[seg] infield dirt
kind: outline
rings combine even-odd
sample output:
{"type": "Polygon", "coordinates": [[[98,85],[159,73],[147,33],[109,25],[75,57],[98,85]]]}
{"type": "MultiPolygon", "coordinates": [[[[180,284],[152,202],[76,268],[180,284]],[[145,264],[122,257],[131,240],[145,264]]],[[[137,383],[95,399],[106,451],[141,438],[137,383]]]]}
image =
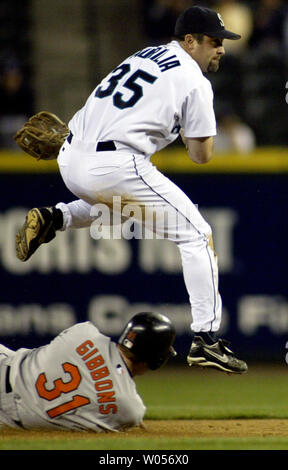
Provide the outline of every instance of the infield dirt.
{"type": "MultiPolygon", "coordinates": [[[[101,433],[102,438],[105,436],[120,439],[131,437],[180,438],[194,438],[233,437],[237,438],[258,437],[288,437],[288,419],[240,419],[238,420],[149,420],[145,421],[145,429],[139,428],[135,428],[119,433],[101,433]]],[[[86,438],[92,434],[95,439],[95,433],[78,432],[70,431],[27,431],[7,429],[0,431],[0,440],[21,439],[42,439],[53,439],[65,435],[65,438],[73,439],[86,438]]]]}
{"type": "Polygon", "coordinates": [[[251,419],[242,420],[179,420],[165,421],[146,421],[146,433],[157,436],[168,437],[235,437],[256,437],[275,436],[288,437],[288,420],[274,419],[261,419],[257,420],[251,419]]]}

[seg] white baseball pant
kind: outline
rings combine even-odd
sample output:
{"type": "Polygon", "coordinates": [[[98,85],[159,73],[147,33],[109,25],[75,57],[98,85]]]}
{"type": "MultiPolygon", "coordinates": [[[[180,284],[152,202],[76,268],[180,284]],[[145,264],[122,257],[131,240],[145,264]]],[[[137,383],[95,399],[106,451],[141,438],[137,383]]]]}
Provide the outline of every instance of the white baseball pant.
{"type": "Polygon", "coordinates": [[[104,151],[95,153],[95,145],[90,150],[90,145],[73,139],[71,146],[66,141],[59,154],[58,163],[61,175],[68,189],[80,199],[67,204],[61,202],[56,206],[62,210],[64,218],[63,230],[73,228],[89,227],[95,218],[91,214],[94,204],[105,203],[111,205],[114,196],[121,196],[123,204],[132,204],[147,209],[151,208],[156,215],[157,225],[156,230],[158,238],[165,238],[176,243],[180,250],[184,279],[189,296],[192,314],[191,328],[194,332],[207,331],[217,331],[220,326],[222,310],[222,304],[220,295],[218,291],[218,268],[217,259],[213,247],[211,228],[201,215],[197,208],[182,190],[159,171],[155,167],[150,161],[141,154],[134,153],[126,149],[114,151],[104,151]],[[163,208],[169,214],[167,227],[167,219],[163,218],[163,208]],[[158,211],[160,223],[157,218],[158,211]]]}

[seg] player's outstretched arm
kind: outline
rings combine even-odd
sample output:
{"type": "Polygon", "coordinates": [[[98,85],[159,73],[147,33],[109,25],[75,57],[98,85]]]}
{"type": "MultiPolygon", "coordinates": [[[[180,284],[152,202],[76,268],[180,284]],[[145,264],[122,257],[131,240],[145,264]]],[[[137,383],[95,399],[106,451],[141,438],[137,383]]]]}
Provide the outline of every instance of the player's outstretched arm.
{"type": "Polygon", "coordinates": [[[189,156],[195,163],[200,164],[208,163],[211,159],[213,154],[213,143],[214,141],[212,136],[200,138],[189,138],[185,137],[183,129],[181,129],[180,134],[183,142],[187,150],[189,156]]]}

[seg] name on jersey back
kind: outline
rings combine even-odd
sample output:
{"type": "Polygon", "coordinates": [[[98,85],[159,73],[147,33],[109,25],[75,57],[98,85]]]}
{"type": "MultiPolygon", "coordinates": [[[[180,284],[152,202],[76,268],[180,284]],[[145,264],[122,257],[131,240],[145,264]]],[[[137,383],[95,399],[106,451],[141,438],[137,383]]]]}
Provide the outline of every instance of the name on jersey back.
{"type": "Polygon", "coordinates": [[[177,58],[176,54],[165,57],[166,54],[171,52],[163,46],[158,47],[149,47],[135,53],[132,57],[140,57],[145,59],[149,59],[157,64],[161,72],[164,72],[172,68],[176,67],[181,66],[180,60],[174,58],[177,58]]]}
{"type": "Polygon", "coordinates": [[[95,383],[95,387],[97,394],[97,401],[99,405],[99,412],[102,414],[116,413],[117,409],[114,387],[112,380],[109,378],[110,372],[105,363],[104,359],[97,349],[91,340],[87,340],[75,349],[77,353],[81,358],[90,372],[91,377],[95,383]]]}

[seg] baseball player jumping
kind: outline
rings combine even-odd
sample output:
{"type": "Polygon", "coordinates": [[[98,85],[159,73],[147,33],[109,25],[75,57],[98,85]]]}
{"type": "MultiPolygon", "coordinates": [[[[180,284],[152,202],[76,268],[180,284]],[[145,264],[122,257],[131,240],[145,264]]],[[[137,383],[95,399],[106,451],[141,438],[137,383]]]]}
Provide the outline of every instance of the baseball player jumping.
{"type": "Polygon", "coordinates": [[[54,207],[34,208],[29,211],[24,224],[16,236],[16,249],[18,258],[23,261],[28,260],[38,247],[54,238],[56,231],[90,226],[93,220],[92,207],[99,202],[111,205],[114,196],[120,196],[122,204],[133,204],[160,214],[165,210],[172,218],[157,227],[158,234],[176,243],[180,251],[184,277],[192,309],[192,345],[187,358],[188,364],[204,367],[213,367],[229,373],[242,373],[247,371],[247,363],[236,358],[227,341],[216,336],[220,326],[222,311],[222,303],[218,288],[218,271],[217,258],[214,251],[211,229],[196,207],[183,191],[154,167],[150,161],[151,156],[175,140],[180,133],[190,158],[197,164],[203,164],[211,160],[213,149],[213,138],[216,134],[216,125],[213,104],[213,92],[210,82],[202,75],[207,72],[217,72],[221,58],[225,53],[223,39],[238,40],[240,36],[225,29],[221,16],[211,9],[194,6],[180,14],[176,22],[173,40],[168,44],[146,48],[130,56],[112,71],[93,91],[84,105],[69,122],[69,134],[59,153],[58,162],[62,177],[68,189],[79,198],[68,204],[61,202],[54,207]]]}
{"type": "Polygon", "coordinates": [[[0,426],[29,429],[40,428],[103,432],[108,431],[119,431],[134,426],[141,426],[146,409],[140,396],[138,395],[133,377],[162,367],[169,358],[176,355],[173,345],[175,337],[175,328],[167,317],[158,313],[148,312],[141,312],[132,317],[124,329],[117,343],[101,333],[91,322],[79,323],[62,332],[49,344],[32,350],[24,348],[14,351],[0,344],[0,426]]]}

